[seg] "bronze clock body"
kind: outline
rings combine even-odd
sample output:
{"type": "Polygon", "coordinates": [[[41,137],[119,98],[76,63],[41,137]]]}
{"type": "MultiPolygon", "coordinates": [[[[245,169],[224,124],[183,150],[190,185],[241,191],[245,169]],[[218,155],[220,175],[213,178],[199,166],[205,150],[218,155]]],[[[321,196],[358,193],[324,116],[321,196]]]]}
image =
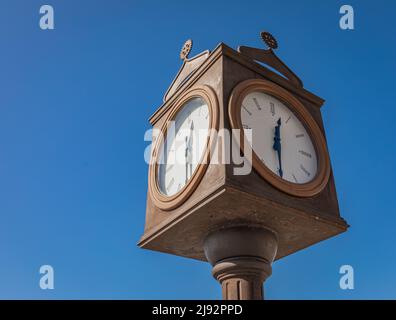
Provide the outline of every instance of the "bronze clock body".
{"type": "MultiPolygon", "coordinates": [[[[237,51],[221,43],[211,53],[205,52],[191,59],[185,59],[181,70],[166,94],[164,103],[149,119],[154,128],[165,130],[166,123],[174,114],[183,99],[190,92],[207,94],[213,111],[212,126],[218,129],[230,129],[238,126],[236,117],[232,116],[233,100],[240,98],[235,89],[247,80],[254,84],[261,81],[272,84],[297,101],[299,110],[310,123],[306,124],[315,143],[320,158],[318,178],[310,185],[302,187],[285,184],[284,188],[280,187],[256,167],[247,175],[234,175],[234,168],[239,166],[232,163],[211,162],[199,167],[195,178],[190,181],[181,192],[182,198],[164,199],[159,195],[154,177],[155,164],[151,164],[144,234],[137,245],[144,248],[209,262],[214,265],[213,274],[222,284],[224,299],[262,299],[261,283],[271,274],[271,262],[343,232],[347,230],[348,225],[340,215],[333,176],[327,150],[320,108],[325,101],[304,89],[301,80],[295,75],[269,50],[242,47],[237,51]],[[270,65],[284,74],[286,79],[256,62],[267,58],[270,65]],[[247,255],[253,259],[244,259],[247,255]]],[[[208,148],[212,147],[212,141],[208,139],[208,148]]]]}

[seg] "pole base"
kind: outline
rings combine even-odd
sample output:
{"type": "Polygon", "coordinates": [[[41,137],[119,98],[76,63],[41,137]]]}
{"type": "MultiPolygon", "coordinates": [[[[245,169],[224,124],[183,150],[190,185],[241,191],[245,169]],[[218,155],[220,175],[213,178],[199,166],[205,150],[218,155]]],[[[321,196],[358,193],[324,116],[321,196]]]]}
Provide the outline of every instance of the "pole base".
{"type": "Polygon", "coordinates": [[[263,228],[244,226],[239,226],[219,230],[209,235],[206,239],[204,244],[205,254],[208,260],[213,266],[212,273],[215,279],[219,281],[222,287],[222,294],[223,300],[261,300],[264,298],[263,293],[263,282],[271,275],[272,271],[271,264],[276,254],[277,248],[277,240],[276,236],[273,232],[263,228]]]}

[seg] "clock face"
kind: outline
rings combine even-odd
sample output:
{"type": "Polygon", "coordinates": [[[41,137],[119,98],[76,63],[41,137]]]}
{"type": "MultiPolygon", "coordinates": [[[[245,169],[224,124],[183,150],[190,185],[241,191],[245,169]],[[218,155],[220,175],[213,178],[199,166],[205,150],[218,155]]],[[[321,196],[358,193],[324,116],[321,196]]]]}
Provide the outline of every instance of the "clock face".
{"type": "Polygon", "coordinates": [[[255,91],[248,94],[243,100],[241,108],[241,122],[248,141],[257,156],[270,170],[281,178],[292,183],[299,184],[307,183],[315,178],[318,168],[318,164],[317,157],[313,143],[310,136],[304,126],[292,111],[282,102],[276,98],[270,95],[260,91],[255,91]]]}
{"type": "Polygon", "coordinates": [[[160,192],[166,196],[171,196],[176,194],[189,182],[201,160],[206,148],[210,124],[210,115],[208,106],[204,99],[198,97],[194,97],[186,102],[181,108],[174,119],[173,125],[168,128],[168,132],[160,148],[160,161],[157,173],[157,179],[160,192]]]}

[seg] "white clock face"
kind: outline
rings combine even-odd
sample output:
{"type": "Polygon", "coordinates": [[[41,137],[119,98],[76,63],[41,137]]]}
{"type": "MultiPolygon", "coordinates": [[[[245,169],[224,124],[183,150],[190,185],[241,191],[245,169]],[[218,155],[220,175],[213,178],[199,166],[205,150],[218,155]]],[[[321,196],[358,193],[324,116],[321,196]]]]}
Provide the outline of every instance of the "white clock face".
{"type": "Polygon", "coordinates": [[[174,120],[174,126],[168,127],[168,132],[160,149],[160,163],[158,169],[158,185],[161,193],[167,196],[172,196],[181,190],[188,182],[201,161],[206,148],[207,139],[209,131],[210,120],[209,109],[205,101],[201,98],[192,98],[178,112],[174,120]]]}
{"type": "Polygon", "coordinates": [[[241,120],[244,130],[251,129],[251,135],[246,135],[253,150],[262,162],[274,173],[283,179],[293,183],[300,184],[306,183],[312,180],[315,176],[317,172],[317,157],[314,146],[309,135],[304,126],[291,110],[282,102],[274,97],[263,92],[252,92],[245,97],[242,103],[241,110],[241,120]]]}

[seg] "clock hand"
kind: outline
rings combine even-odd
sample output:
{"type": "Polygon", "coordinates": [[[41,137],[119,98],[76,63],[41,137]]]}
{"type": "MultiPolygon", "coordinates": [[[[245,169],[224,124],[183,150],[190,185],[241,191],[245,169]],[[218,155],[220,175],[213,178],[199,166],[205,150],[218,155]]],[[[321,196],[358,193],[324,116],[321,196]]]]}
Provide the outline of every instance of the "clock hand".
{"type": "Polygon", "coordinates": [[[279,174],[282,179],[283,176],[282,164],[281,157],[281,148],[280,146],[278,151],[279,165],[279,174]]]}
{"type": "Polygon", "coordinates": [[[188,138],[186,135],[185,140],[185,184],[187,183],[188,179],[188,138]]]}
{"type": "Polygon", "coordinates": [[[190,133],[188,137],[186,135],[185,140],[186,144],[185,151],[185,156],[186,174],[185,179],[187,184],[188,177],[189,178],[192,174],[192,164],[190,160],[191,160],[191,152],[193,136],[194,123],[192,120],[190,128],[190,133]],[[190,174],[188,174],[188,171],[190,171],[190,174]]]}
{"type": "Polygon", "coordinates": [[[275,128],[275,132],[273,148],[276,152],[277,150],[279,165],[279,170],[278,170],[280,178],[281,177],[283,177],[282,165],[281,156],[281,143],[280,132],[281,122],[281,118],[279,118],[278,122],[277,120],[277,125],[275,128]]]}

